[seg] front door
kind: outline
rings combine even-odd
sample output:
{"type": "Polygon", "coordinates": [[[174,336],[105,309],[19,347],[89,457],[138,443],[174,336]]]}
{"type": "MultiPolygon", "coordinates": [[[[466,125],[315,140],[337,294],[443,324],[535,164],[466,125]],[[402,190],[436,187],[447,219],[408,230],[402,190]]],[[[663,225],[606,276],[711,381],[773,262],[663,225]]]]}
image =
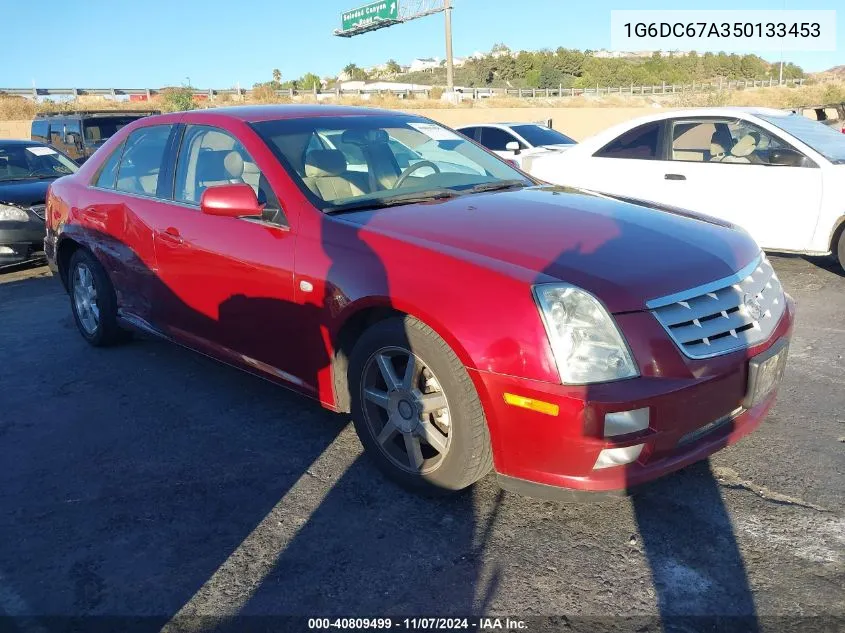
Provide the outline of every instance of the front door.
{"type": "Polygon", "coordinates": [[[302,376],[301,363],[292,352],[300,316],[295,300],[293,284],[294,239],[277,200],[258,167],[241,143],[226,131],[209,126],[189,125],[185,131],[175,169],[173,202],[154,228],[156,257],[161,282],[155,310],[157,323],[175,339],[219,358],[286,381],[308,393],[315,389],[315,377],[302,376]],[[238,219],[206,215],[200,212],[199,203],[204,189],[231,183],[247,183],[254,187],[260,202],[266,202],[263,217],[238,219]]]}
{"type": "Polygon", "coordinates": [[[669,160],[661,164],[665,166],[662,199],[670,204],[721,218],[745,228],[762,248],[802,251],[808,247],[818,220],[822,193],[822,171],[793,147],[770,132],[742,119],[675,119],[668,122],[667,142],[671,142],[669,160]]]}

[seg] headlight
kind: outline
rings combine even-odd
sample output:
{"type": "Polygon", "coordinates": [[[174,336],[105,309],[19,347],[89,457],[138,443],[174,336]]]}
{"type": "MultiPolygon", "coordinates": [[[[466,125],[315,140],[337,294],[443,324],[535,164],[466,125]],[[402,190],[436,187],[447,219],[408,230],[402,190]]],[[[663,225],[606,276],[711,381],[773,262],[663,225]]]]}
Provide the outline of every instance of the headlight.
{"type": "Polygon", "coordinates": [[[594,296],[583,290],[567,284],[543,284],[532,288],[546,327],[561,379],[564,384],[584,384],[613,381],[638,376],[639,372],[633,360],[623,337],[610,314],[594,296]]]}
{"type": "Polygon", "coordinates": [[[0,204],[0,221],[21,221],[25,222],[29,220],[28,214],[23,210],[13,206],[0,204]]]}

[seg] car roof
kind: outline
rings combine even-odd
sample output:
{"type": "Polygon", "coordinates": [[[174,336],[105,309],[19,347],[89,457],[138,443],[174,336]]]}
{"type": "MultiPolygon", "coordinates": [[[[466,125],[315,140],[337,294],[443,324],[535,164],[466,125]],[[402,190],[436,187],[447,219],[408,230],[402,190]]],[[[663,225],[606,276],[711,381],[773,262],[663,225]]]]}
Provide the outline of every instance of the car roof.
{"type": "Polygon", "coordinates": [[[482,122],[457,126],[456,129],[463,129],[471,127],[495,127],[510,128],[515,126],[534,125],[540,127],[546,127],[542,123],[521,121],[523,122],[482,122]]]}
{"type": "Polygon", "coordinates": [[[47,146],[46,144],[36,141],[25,139],[0,139],[0,145],[15,146],[47,146]]]}
{"type": "Polygon", "coordinates": [[[744,118],[751,117],[780,117],[799,116],[787,110],[761,107],[749,107],[726,106],[718,107],[682,108],[666,110],[662,109],[655,113],[627,120],[611,126],[593,135],[579,143],[586,152],[590,147],[608,142],[621,134],[641,125],[677,118],[681,119],[740,116],[744,118]]]}
{"type": "Polygon", "coordinates": [[[364,107],[350,106],[300,104],[283,105],[270,105],[234,106],[191,111],[182,114],[190,115],[195,114],[209,115],[248,123],[282,119],[297,119],[319,117],[363,116],[390,116],[413,117],[414,115],[399,111],[364,107]]]}
{"type": "Polygon", "coordinates": [[[36,120],[43,119],[68,118],[105,118],[110,117],[143,116],[151,116],[161,114],[160,110],[104,110],[100,111],[75,111],[48,113],[38,113],[35,118],[36,120]]]}

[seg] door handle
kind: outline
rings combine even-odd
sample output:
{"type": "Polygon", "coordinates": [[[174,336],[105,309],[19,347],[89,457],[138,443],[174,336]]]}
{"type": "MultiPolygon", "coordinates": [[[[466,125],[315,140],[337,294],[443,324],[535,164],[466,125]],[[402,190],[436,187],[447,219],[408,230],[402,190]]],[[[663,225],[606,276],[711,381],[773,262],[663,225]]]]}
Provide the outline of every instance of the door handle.
{"type": "Polygon", "coordinates": [[[178,245],[183,243],[184,241],[179,232],[177,228],[173,227],[167,227],[164,231],[160,231],[158,234],[160,238],[164,241],[172,243],[178,245]]]}
{"type": "Polygon", "coordinates": [[[669,180],[682,181],[686,180],[686,176],[681,174],[665,174],[665,180],[669,180]]]}

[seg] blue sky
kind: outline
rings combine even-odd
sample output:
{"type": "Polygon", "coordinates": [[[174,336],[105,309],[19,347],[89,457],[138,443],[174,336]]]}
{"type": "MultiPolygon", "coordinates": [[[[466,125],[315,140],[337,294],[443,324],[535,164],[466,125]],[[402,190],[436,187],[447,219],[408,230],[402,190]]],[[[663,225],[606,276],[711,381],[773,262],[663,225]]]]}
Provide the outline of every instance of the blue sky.
{"type": "MultiPolygon", "coordinates": [[[[89,0],[64,4],[14,0],[0,0],[4,4],[0,20],[5,38],[12,40],[0,69],[0,87],[58,87],[156,87],[186,83],[189,76],[193,86],[222,88],[269,80],[272,68],[279,68],[289,80],[308,72],[332,76],[350,61],[366,67],[394,58],[404,64],[415,57],[444,56],[443,17],[436,15],[350,39],[334,37],[331,31],[340,25],[340,12],[364,4],[366,0],[177,0],[89,0]],[[49,25],[50,42],[36,35],[49,25]]],[[[453,0],[454,48],[457,56],[488,50],[499,40],[516,49],[557,48],[610,48],[610,9],[700,9],[842,9],[842,0],[685,0],[682,4],[675,0],[453,0]]],[[[837,24],[838,52],[795,52],[786,56],[811,72],[845,63],[845,11],[837,24]]],[[[762,57],[776,62],[780,53],[763,51],[762,57]]]]}

